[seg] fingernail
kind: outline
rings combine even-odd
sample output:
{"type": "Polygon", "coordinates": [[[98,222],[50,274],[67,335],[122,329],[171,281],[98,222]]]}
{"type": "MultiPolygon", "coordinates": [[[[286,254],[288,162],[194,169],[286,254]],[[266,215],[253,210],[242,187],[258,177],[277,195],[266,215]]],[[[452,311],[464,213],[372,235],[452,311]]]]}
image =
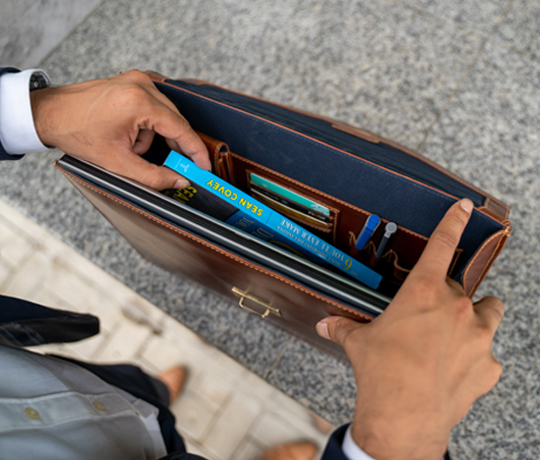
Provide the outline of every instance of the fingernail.
{"type": "Polygon", "coordinates": [[[183,189],[191,185],[190,184],[186,179],[178,179],[175,183],[174,188],[177,189],[183,189]]]}
{"type": "Polygon", "coordinates": [[[322,321],[316,325],[316,327],[317,333],[322,337],[326,339],[330,339],[328,324],[326,322],[322,321]]]}
{"type": "Polygon", "coordinates": [[[463,199],[460,203],[460,207],[466,212],[470,214],[472,211],[474,206],[471,200],[467,199],[463,199]]]}

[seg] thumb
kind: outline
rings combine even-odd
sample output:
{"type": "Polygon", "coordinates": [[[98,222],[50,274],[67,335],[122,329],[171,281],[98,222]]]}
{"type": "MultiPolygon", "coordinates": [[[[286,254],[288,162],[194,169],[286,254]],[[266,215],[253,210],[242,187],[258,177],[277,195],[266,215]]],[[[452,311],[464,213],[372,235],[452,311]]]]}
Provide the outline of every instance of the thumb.
{"type": "Polygon", "coordinates": [[[331,340],[344,347],[346,341],[350,334],[358,330],[366,327],[368,325],[360,323],[348,318],[336,316],[331,316],[320,321],[316,326],[317,333],[322,337],[331,340]]]}

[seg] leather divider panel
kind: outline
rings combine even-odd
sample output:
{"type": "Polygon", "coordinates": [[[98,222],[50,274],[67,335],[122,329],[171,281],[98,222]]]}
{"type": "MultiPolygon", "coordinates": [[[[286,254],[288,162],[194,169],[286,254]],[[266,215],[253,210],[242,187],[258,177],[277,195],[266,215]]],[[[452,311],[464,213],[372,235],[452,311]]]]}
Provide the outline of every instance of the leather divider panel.
{"type": "MultiPolygon", "coordinates": [[[[384,227],[389,222],[383,219],[377,230],[371,239],[370,244],[365,250],[359,251],[354,247],[356,243],[356,237],[362,229],[370,213],[328,195],[306,186],[283,175],[241,157],[233,153],[228,153],[227,170],[232,184],[244,191],[250,193],[249,173],[253,172],[298,193],[302,194],[328,207],[331,211],[332,221],[332,230],[329,234],[316,233],[322,238],[369,267],[373,268],[386,278],[380,291],[386,295],[393,296],[419,258],[429,239],[400,226],[397,234],[388,246],[384,257],[377,261],[374,255],[384,233],[384,227]]],[[[317,232],[313,228],[307,227],[305,223],[297,219],[298,224],[306,226],[311,232],[317,232]]],[[[456,274],[451,269],[450,274],[456,274]]],[[[289,215],[291,219],[296,220],[289,215]]]]}

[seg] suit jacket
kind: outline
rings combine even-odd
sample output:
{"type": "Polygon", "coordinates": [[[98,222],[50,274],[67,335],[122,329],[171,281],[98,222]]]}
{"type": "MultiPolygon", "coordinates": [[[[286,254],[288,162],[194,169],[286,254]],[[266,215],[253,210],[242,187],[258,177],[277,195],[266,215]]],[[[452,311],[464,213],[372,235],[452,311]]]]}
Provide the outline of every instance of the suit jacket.
{"type": "MultiPolygon", "coordinates": [[[[0,343],[11,346],[20,347],[50,343],[70,342],[84,339],[99,333],[99,320],[91,315],[53,309],[20,299],[0,295],[0,343]]],[[[327,444],[322,460],[347,460],[341,449],[346,426],[343,426],[334,433],[327,444]]],[[[187,453],[183,450],[168,455],[160,460],[205,460],[201,457],[187,453]]],[[[22,158],[22,155],[16,156],[8,154],[0,141],[0,160],[12,160],[22,158]]],[[[9,72],[19,72],[14,68],[0,68],[0,75],[9,72]]]]}

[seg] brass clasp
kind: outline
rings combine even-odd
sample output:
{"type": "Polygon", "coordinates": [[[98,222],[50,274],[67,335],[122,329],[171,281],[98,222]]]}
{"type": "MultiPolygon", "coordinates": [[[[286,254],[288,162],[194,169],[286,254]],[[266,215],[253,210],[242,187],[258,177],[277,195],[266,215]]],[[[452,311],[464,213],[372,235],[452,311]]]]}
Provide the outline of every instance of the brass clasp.
{"type": "Polygon", "coordinates": [[[265,318],[272,314],[278,317],[282,316],[280,310],[275,308],[268,304],[247,293],[242,291],[234,286],[231,291],[236,295],[240,297],[239,306],[244,310],[248,312],[256,315],[264,319],[265,318]],[[257,305],[262,307],[265,311],[257,311],[245,305],[246,300],[250,301],[257,305]]]}

